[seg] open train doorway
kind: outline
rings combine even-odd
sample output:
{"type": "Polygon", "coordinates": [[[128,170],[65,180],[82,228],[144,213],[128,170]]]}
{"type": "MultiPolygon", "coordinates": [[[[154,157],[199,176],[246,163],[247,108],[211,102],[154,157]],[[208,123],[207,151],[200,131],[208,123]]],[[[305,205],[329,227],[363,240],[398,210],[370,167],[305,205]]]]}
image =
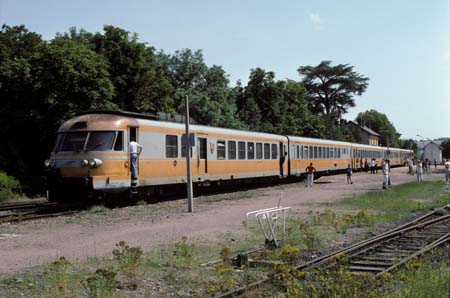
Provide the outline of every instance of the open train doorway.
{"type": "Polygon", "coordinates": [[[200,138],[200,136],[197,140],[197,146],[199,162],[198,163],[198,170],[200,175],[202,174],[206,174],[208,173],[207,154],[207,139],[205,138],[200,138]]]}

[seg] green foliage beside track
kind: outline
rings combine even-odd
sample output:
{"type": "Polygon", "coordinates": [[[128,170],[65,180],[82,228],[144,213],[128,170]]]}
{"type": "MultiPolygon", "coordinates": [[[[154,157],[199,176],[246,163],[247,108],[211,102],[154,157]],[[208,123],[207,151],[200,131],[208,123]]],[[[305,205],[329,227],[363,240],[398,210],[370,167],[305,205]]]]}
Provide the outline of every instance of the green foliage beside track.
{"type": "Polygon", "coordinates": [[[0,202],[2,202],[13,199],[16,195],[14,192],[15,188],[16,189],[20,186],[19,182],[14,178],[5,174],[5,173],[0,171],[0,202]]]}

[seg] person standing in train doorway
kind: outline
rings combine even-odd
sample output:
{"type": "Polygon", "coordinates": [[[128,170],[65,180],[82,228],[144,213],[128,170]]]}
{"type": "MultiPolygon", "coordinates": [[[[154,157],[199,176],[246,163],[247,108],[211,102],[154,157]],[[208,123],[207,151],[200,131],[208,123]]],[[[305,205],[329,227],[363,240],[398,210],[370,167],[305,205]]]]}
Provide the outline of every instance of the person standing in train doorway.
{"type": "Polygon", "coordinates": [[[144,149],[143,148],[140,144],[136,142],[135,138],[132,138],[129,144],[130,161],[131,165],[130,171],[131,169],[132,177],[131,175],[132,180],[136,180],[138,177],[138,167],[137,163],[138,157],[142,151],[144,149]]]}
{"type": "Polygon", "coordinates": [[[311,164],[304,170],[307,172],[307,183],[305,187],[312,187],[313,179],[314,181],[314,172],[317,170],[313,167],[313,163],[309,163],[311,164]]]}
{"type": "Polygon", "coordinates": [[[284,178],[284,164],[287,156],[287,152],[283,152],[285,153],[280,156],[280,178],[284,178]]]}

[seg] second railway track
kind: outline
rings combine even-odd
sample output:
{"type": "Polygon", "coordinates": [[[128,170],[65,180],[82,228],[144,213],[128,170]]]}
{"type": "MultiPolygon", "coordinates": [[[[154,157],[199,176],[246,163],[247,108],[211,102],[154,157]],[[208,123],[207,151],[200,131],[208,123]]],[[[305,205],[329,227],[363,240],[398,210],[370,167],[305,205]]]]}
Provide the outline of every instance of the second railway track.
{"type": "Polygon", "coordinates": [[[78,204],[64,204],[52,202],[42,201],[37,202],[24,202],[9,204],[7,204],[0,206],[0,223],[24,221],[29,220],[53,217],[72,214],[78,211],[82,207],[78,204]]]}
{"type": "MultiPolygon", "coordinates": [[[[365,272],[375,274],[377,277],[383,273],[392,271],[404,264],[413,258],[423,254],[436,247],[450,242],[450,204],[443,207],[447,214],[442,215],[443,211],[434,211],[426,214],[414,220],[371,238],[352,245],[340,250],[318,258],[295,267],[296,270],[303,271],[318,269],[329,268],[338,265],[345,265],[350,272],[359,273],[365,272]]],[[[246,292],[252,290],[272,281],[277,276],[272,276],[227,292],[216,296],[221,298],[230,297],[243,297],[246,292]]]]}

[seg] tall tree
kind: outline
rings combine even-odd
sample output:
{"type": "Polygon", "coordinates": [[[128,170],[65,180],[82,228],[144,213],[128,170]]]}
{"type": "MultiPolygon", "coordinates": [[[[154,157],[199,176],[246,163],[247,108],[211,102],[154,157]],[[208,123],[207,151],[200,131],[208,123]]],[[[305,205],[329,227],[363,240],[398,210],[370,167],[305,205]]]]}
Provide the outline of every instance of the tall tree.
{"type": "Polygon", "coordinates": [[[379,144],[385,146],[398,147],[400,144],[400,140],[399,142],[400,135],[392,123],[385,114],[384,114],[372,109],[358,114],[355,120],[361,125],[365,125],[376,132],[380,134],[379,144]]]}
{"type": "Polygon", "coordinates": [[[165,76],[162,71],[158,70],[155,63],[155,51],[153,47],[149,47],[144,43],[138,42],[138,34],[133,34],[123,29],[109,25],[103,27],[104,33],[91,34],[81,29],[78,33],[75,28],[71,28],[68,33],[58,35],[56,39],[69,39],[87,46],[103,57],[108,61],[108,71],[115,90],[112,101],[117,104],[119,108],[124,110],[141,112],[150,111],[164,111],[169,112],[173,111],[173,100],[172,98],[173,88],[165,76]]]}
{"type": "Polygon", "coordinates": [[[174,106],[177,112],[184,113],[184,103],[186,94],[190,97],[190,115],[199,122],[203,124],[210,125],[237,128],[242,127],[242,123],[235,117],[236,111],[236,94],[235,90],[228,87],[229,82],[228,77],[222,67],[214,65],[209,67],[205,64],[202,52],[199,50],[194,52],[188,48],[177,52],[172,55],[159,52],[156,58],[158,68],[162,69],[172,85],[176,89],[173,95],[174,101],[174,106]]]}
{"type": "Polygon", "coordinates": [[[441,143],[442,150],[442,154],[443,158],[450,159],[450,138],[441,143]]]}
{"type": "Polygon", "coordinates": [[[318,66],[302,66],[298,68],[298,72],[302,78],[302,81],[308,93],[307,97],[312,111],[318,114],[324,115],[328,118],[333,120],[340,119],[343,114],[347,113],[349,107],[355,107],[355,95],[360,95],[364,93],[367,88],[369,79],[358,73],[353,70],[353,66],[346,64],[339,64],[335,66],[331,66],[331,61],[322,61],[318,66]]]}
{"type": "Polygon", "coordinates": [[[305,90],[302,84],[291,80],[281,81],[275,81],[275,73],[259,68],[251,70],[248,83],[246,87],[241,89],[237,102],[239,113],[239,117],[253,130],[275,133],[318,136],[322,127],[320,119],[310,113],[307,107],[307,102],[305,98],[305,90]]]}

